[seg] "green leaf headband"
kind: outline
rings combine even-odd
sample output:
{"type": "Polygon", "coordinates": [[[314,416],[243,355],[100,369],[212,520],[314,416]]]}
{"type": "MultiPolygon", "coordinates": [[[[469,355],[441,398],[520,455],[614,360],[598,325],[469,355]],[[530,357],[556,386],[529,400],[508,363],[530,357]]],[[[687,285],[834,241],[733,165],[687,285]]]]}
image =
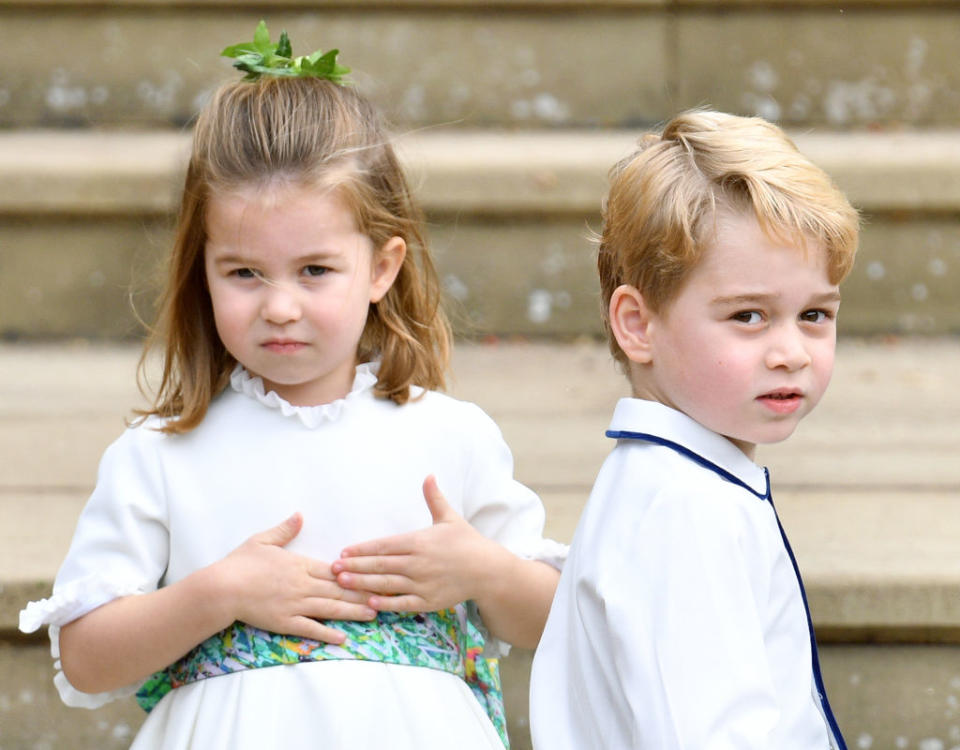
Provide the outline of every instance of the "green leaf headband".
{"type": "Polygon", "coordinates": [[[327,79],[339,85],[345,85],[344,76],[350,72],[350,68],[337,64],[336,58],[340,50],[334,49],[326,53],[318,50],[306,56],[292,57],[292,48],[286,31],[281,32],[278,43],[271,43],[269,33],[265,21],[261,20],[254,33],[253,41],[229,46],[221,52],[221,56],[235,58],[234,67],[246,73],[244,80],[255,81],[262,75],[281,77],[314,77],[327,79]]]}

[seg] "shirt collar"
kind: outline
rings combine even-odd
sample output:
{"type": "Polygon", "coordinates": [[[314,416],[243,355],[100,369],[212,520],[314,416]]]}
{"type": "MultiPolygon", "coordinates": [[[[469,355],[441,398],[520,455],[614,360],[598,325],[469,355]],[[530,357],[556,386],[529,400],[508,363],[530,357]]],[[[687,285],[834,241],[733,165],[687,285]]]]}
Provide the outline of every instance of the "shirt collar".
{"type": "Polygon", "coordinates": [[[728,474],[750,489],[757,496],[765,499],[769,497],[768,475],[766,470],[753,462],[728,439],[708,429],[683,413],[660,403],[633,398],[621,398],[617,405],[607,435],[611,437],[644,440],[667,444],[701,464],[706,465],[721,475],[728,474]]]}

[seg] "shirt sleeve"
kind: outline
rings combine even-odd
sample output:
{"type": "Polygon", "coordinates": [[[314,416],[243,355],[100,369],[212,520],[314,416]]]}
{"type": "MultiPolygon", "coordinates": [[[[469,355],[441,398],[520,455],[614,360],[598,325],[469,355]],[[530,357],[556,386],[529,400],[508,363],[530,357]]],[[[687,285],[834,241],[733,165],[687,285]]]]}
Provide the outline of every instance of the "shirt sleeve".
{"type": "MultiPolygon", "coordinates": [[[[463,498],[464,518],[479,531],[520,557],[546,563],[559,570],[565,562],[569,549],[567,545],[543,537],[545,514],[543,505],[538,495],[514,478],[512,454],[496,424],[478,407],[467,403],[473,418],[467,421],[473,438],[463,498]]],[[[485,654],[489,656],[506,656],[511,648],[510,644],[490,636],[474,603],[468,602],[468,615],[484,636],[486,643],[485,654]]]]}
{"type": "Polygon", "coordinates": [[[560,570],[567,556],[568,546],[543,537],[545,511],[539,496],[514,478],[512,454],[496,424],[478,407],[469,405],[476,413],[470,423],[473,439],[463,503],[465,518],[484,535],[496,541],[519,556],[544,562],[560,570]]]}
{"type": "Polygon", "coordinates": [[[771,667],[768,660],[759,605],[769,595],[769,544],[754,516],[763,509],[758,500],[739,497],[693,496],[668,492],[657,497],[633,528],[619,528],[609,541],[615,552],[620,547],[626,567],[609,556],[598,573],[600,582],[595,600],[584,605],[605,608],[602,619],[609,629],[609,653],[616,655],[611,667],[629,705],[634,737],[649,737],[651,725],[642,717],[656,715],[657,737],[650,738],[650,746],[664,750],[767,749],[780,714],[771,667]],[[635,705],[637,696],[645,696],[643,705],[635,705]]]}
{"type": "Polygon", "coordinates": [[[58,672],[54,679],[62,699],[67,705],[95,708],[115,698],[132,694],[136,685],[108,693],[92,694],[81,693],[72,687],[62,672],[59,660],[59,632],[61,627],[116,598],[153,591],[157,588],[166,568],[169,552],[163,485],[154,443],[164,437],[143,425],[129,430],[107,449],[100,463],[96,487],[80,515],[69,551],[57,575],[51,598],[31,603],[20,613],[20,631],[33,632],[48,624],[52,652],[58,672]]]}

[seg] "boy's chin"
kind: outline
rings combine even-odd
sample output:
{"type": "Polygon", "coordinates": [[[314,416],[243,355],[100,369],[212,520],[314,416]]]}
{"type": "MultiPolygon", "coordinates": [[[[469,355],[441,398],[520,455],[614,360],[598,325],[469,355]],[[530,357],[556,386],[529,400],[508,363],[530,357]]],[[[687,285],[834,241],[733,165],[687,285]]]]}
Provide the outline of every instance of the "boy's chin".
{"type": "Polygon", "coordinates": [[[757,446],[772,445],[783,442],[792,436],[796,430],[797,424],[789,425],[779,425],[777,429],[760,430],[741,435],[725,434],[723,435],[749,457],[753,458],[757,446]]]}

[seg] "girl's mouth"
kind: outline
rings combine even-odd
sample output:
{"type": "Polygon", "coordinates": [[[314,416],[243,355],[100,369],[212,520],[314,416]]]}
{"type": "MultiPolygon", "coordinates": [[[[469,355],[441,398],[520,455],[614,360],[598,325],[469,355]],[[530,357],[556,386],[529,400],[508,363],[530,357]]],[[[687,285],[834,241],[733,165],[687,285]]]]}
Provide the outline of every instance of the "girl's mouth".
{"type": "Polygon", "coordinates": [[[303,342],[288,340],[270,340],[261,345],[269,351],[280,354],[295,353],[307,345],[303,342]]]}

